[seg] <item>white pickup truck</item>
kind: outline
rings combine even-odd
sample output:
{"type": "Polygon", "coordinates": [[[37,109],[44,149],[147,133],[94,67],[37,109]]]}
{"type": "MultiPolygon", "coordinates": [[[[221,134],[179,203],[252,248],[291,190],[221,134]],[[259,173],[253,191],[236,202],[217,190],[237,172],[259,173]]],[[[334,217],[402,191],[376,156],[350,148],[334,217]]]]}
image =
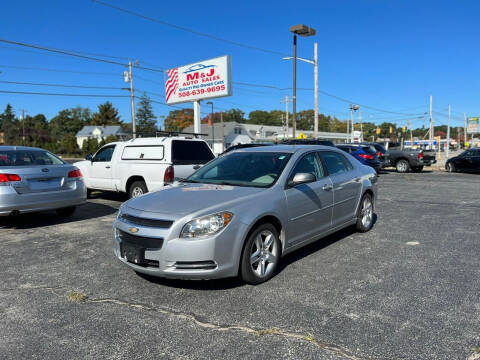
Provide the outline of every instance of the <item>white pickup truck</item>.
{"type": "Polygon", "coordinates": [[[203,165],[215,157],[207,143],[201,139],[176,136],[172,137],[138,138],[123,142],[109,143],[98,150],[93,156],[88,155],[84,161],[74,163],[82,172],[88,193],[94,190],[126,192],[130,198],[138,196],[150,191],[159,190],[176,179],[187,177],[203,165]]]}

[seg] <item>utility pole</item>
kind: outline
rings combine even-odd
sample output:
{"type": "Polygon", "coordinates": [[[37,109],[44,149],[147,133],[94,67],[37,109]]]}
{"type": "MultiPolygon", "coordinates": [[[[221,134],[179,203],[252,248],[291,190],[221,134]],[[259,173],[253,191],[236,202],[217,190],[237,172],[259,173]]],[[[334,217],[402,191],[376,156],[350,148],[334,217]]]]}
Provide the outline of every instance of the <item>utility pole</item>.
{"type": "Polygon", "coordinates": [[[130,91],[131,105],[131,111],[132,129],[132,133],[134,140],[136,137],[136,132],[135,111],[135,104],[134,87],[133,82],[132,61],[129,61],[129,70],[124,72],[124,81],[128,83],[129,82],[130,83],[130,87],[128,90],[130,91]]]}
{"type": "Polygon", "coordinates": [[[22,143],[25,147],[25,113],[24,115],[25,110],[22,109],[21,111],[22,111],[21,115],[22,127],[22,143]]]}
{"type": "Polygon", "coordinates": [[[430,106],[429,113],[430,121],[429,134],[429,138],[430,150],[434,149],[433,148],[434,131],[433,128],[434,128],[433,123],[433,96],[430,96],[430,106]]]}
{"type": "Polygon", "coordinates": [[[225,144],[224,127],[223,116],[223,112],[220,113],[221,129],[222,145],[222,154],[225,150],[225,144]]]}
{"type": "Polygon", "coordinates": [[[464,148],[466,148],[467,138],[467,125],[466,114],[464,111],[464,148]]]}
{"type": "Polygon", "coordinates": [[[446,159],[450,158],[449,157],[450,139],[450,126],[451,110],[451,106],[449,103],[448,110],[448,116],[447,133],[447,142],[446,155],[446,159]]]}
{"type": "Polygon", "coordinates": [[[360,142],[363,142],[363,127],[362,118],[362,114],[363,113],[359,112],[360,129],[361,133],[360,140],[360,142]]]}
{"type": "Polygon", "coordinates": [[[318,103],[318,45],[316,41],[314,44],[314,138],[316,139],[318,136],[318,103]]]}
{"type": "Polygon", "coordinates": [[[410,133],[410,139],[411,137],[410,144],[411,148],[413,148],[413,132],[411,128],[411,120],[408,120],[408,130],[410,133]]]}
{"type": "Polygon", "coordinates": [[[292,105],[292,117],[293,115],[292,124],[292,129],[293,139],[297,138],[296,137],[296,79],[297,57],[297,36],[298,35],[294,34],[293,41],[294,52],[293,67],[293,84],[292,105]]]}
{"type": "Polygon", "coordinates": [[[285,100],[280,101],[281,103],[285,102],[286,108],[286,137],[288,140],[289,134],[289,129],[288,131],[289,121],[289,97],[287,96],[285,96],[285,100]]]}

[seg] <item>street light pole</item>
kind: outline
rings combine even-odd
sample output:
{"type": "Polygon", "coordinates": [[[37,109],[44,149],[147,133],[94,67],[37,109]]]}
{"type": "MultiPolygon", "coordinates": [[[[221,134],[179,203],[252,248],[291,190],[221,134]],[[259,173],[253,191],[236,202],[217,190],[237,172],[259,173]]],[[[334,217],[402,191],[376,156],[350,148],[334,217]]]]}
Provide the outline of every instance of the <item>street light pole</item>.
{"type": "Polygon", "coordinates": [[[446,159],[450,158],[449,157],[449,153],[450,133],[450,124],[451,110],[451,106],[449,103],[448,110],[448,117],[447,134],[447,142],[446,155],[446,159]]]}
{"type": "Polygon", "coordinates": [[[292,114],[293,118],[292,120],[293,134],[293,138],[297,137],[296,136],[296,76],[297,54],[297,35],[303,36],[303,37],[315,35],[315,30],[303,24],[295,25],[290,27],[290,31],[294,34],[293,41],[293,78],[292,114]]]}
{"type": "Polygon", "coordinates": [[[210,117],[212,124],[212,148],[213,152],[215,152],[214,145],[214,127],[213,110],[213,102],[210,101],[205,104],[209,105],[207,104],[211,105],[211,113],[210,117]]]}

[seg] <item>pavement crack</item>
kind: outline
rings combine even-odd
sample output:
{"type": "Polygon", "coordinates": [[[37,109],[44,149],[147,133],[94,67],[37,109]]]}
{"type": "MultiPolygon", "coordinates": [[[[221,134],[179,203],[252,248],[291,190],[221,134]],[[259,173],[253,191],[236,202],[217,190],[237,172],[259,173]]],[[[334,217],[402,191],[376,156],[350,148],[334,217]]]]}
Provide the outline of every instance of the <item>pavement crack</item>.
{"type": "Polygon", "coordinates": [[[128,307],[139,310],[155,312],[167,316],[191,322],[200,327],[220,332],[231,331],[235,331],[258,336],[278,336],[286,338],[310,343],[319,348],[351,360],[362,360],[367,359],[356,356],[349,351],[333,344],[329,344],[316,339],[311,333],[300,333],[287,331],[279,328],[255,328],[242,325],[223,325],[205,320],[193,314],[171,310],[164,308],[126,301],[114,298],[89,298],[88,296],[77,302],[88,304],[111,304],[128,307]]]}

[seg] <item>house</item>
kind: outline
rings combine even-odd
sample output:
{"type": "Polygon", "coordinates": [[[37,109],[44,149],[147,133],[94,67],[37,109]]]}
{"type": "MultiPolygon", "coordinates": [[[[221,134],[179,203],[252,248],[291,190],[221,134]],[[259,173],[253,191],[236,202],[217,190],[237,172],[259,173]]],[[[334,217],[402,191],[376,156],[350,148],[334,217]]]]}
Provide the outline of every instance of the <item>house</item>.
{"type": "Polygon", "coordinates": [[[130,134],[126,133],[121,127],[120,125],[108,125],[110,126],[101,125],[97,126],[93,125],[88,125],[90,126],[85,126],[76,134],[76,138],[78,146],[81,150],[84,140],[96,138],[99,143],[102,139],[105,140],[108,136],[112,135],[116,136],[120,140],[127,140],[130,138],[130,134]]]}
{"type": "MultiPolygon", "coordinates": [[[[285,127],[279,126],[262,125],[232,122],[223,122],[223,134],[222,131],[222,124],[218,122],[212,126],[202,123],[200,132],[207,135],[202,136],[212,147],[212,143],[214,143],[213,149],[215,154],[222,153],[222,133],[225,145],[225,149],[234,145],[255,142],[271,142],[280,141],[286,138],[292,138],[293,134],[293,128],[288,128],[288,135],[285,127]]],[[[342,133],[318,132],[317,138],[331,140],[335,142],[346,140],[346,134],[342,133]]],[[[313,138],[313,131],[303,130],[297,129],[296,135],[303,133],[306,137],[313,138]]],[[[194,132],[193,125],[182,130],[185,132],[194,132]]]]}

